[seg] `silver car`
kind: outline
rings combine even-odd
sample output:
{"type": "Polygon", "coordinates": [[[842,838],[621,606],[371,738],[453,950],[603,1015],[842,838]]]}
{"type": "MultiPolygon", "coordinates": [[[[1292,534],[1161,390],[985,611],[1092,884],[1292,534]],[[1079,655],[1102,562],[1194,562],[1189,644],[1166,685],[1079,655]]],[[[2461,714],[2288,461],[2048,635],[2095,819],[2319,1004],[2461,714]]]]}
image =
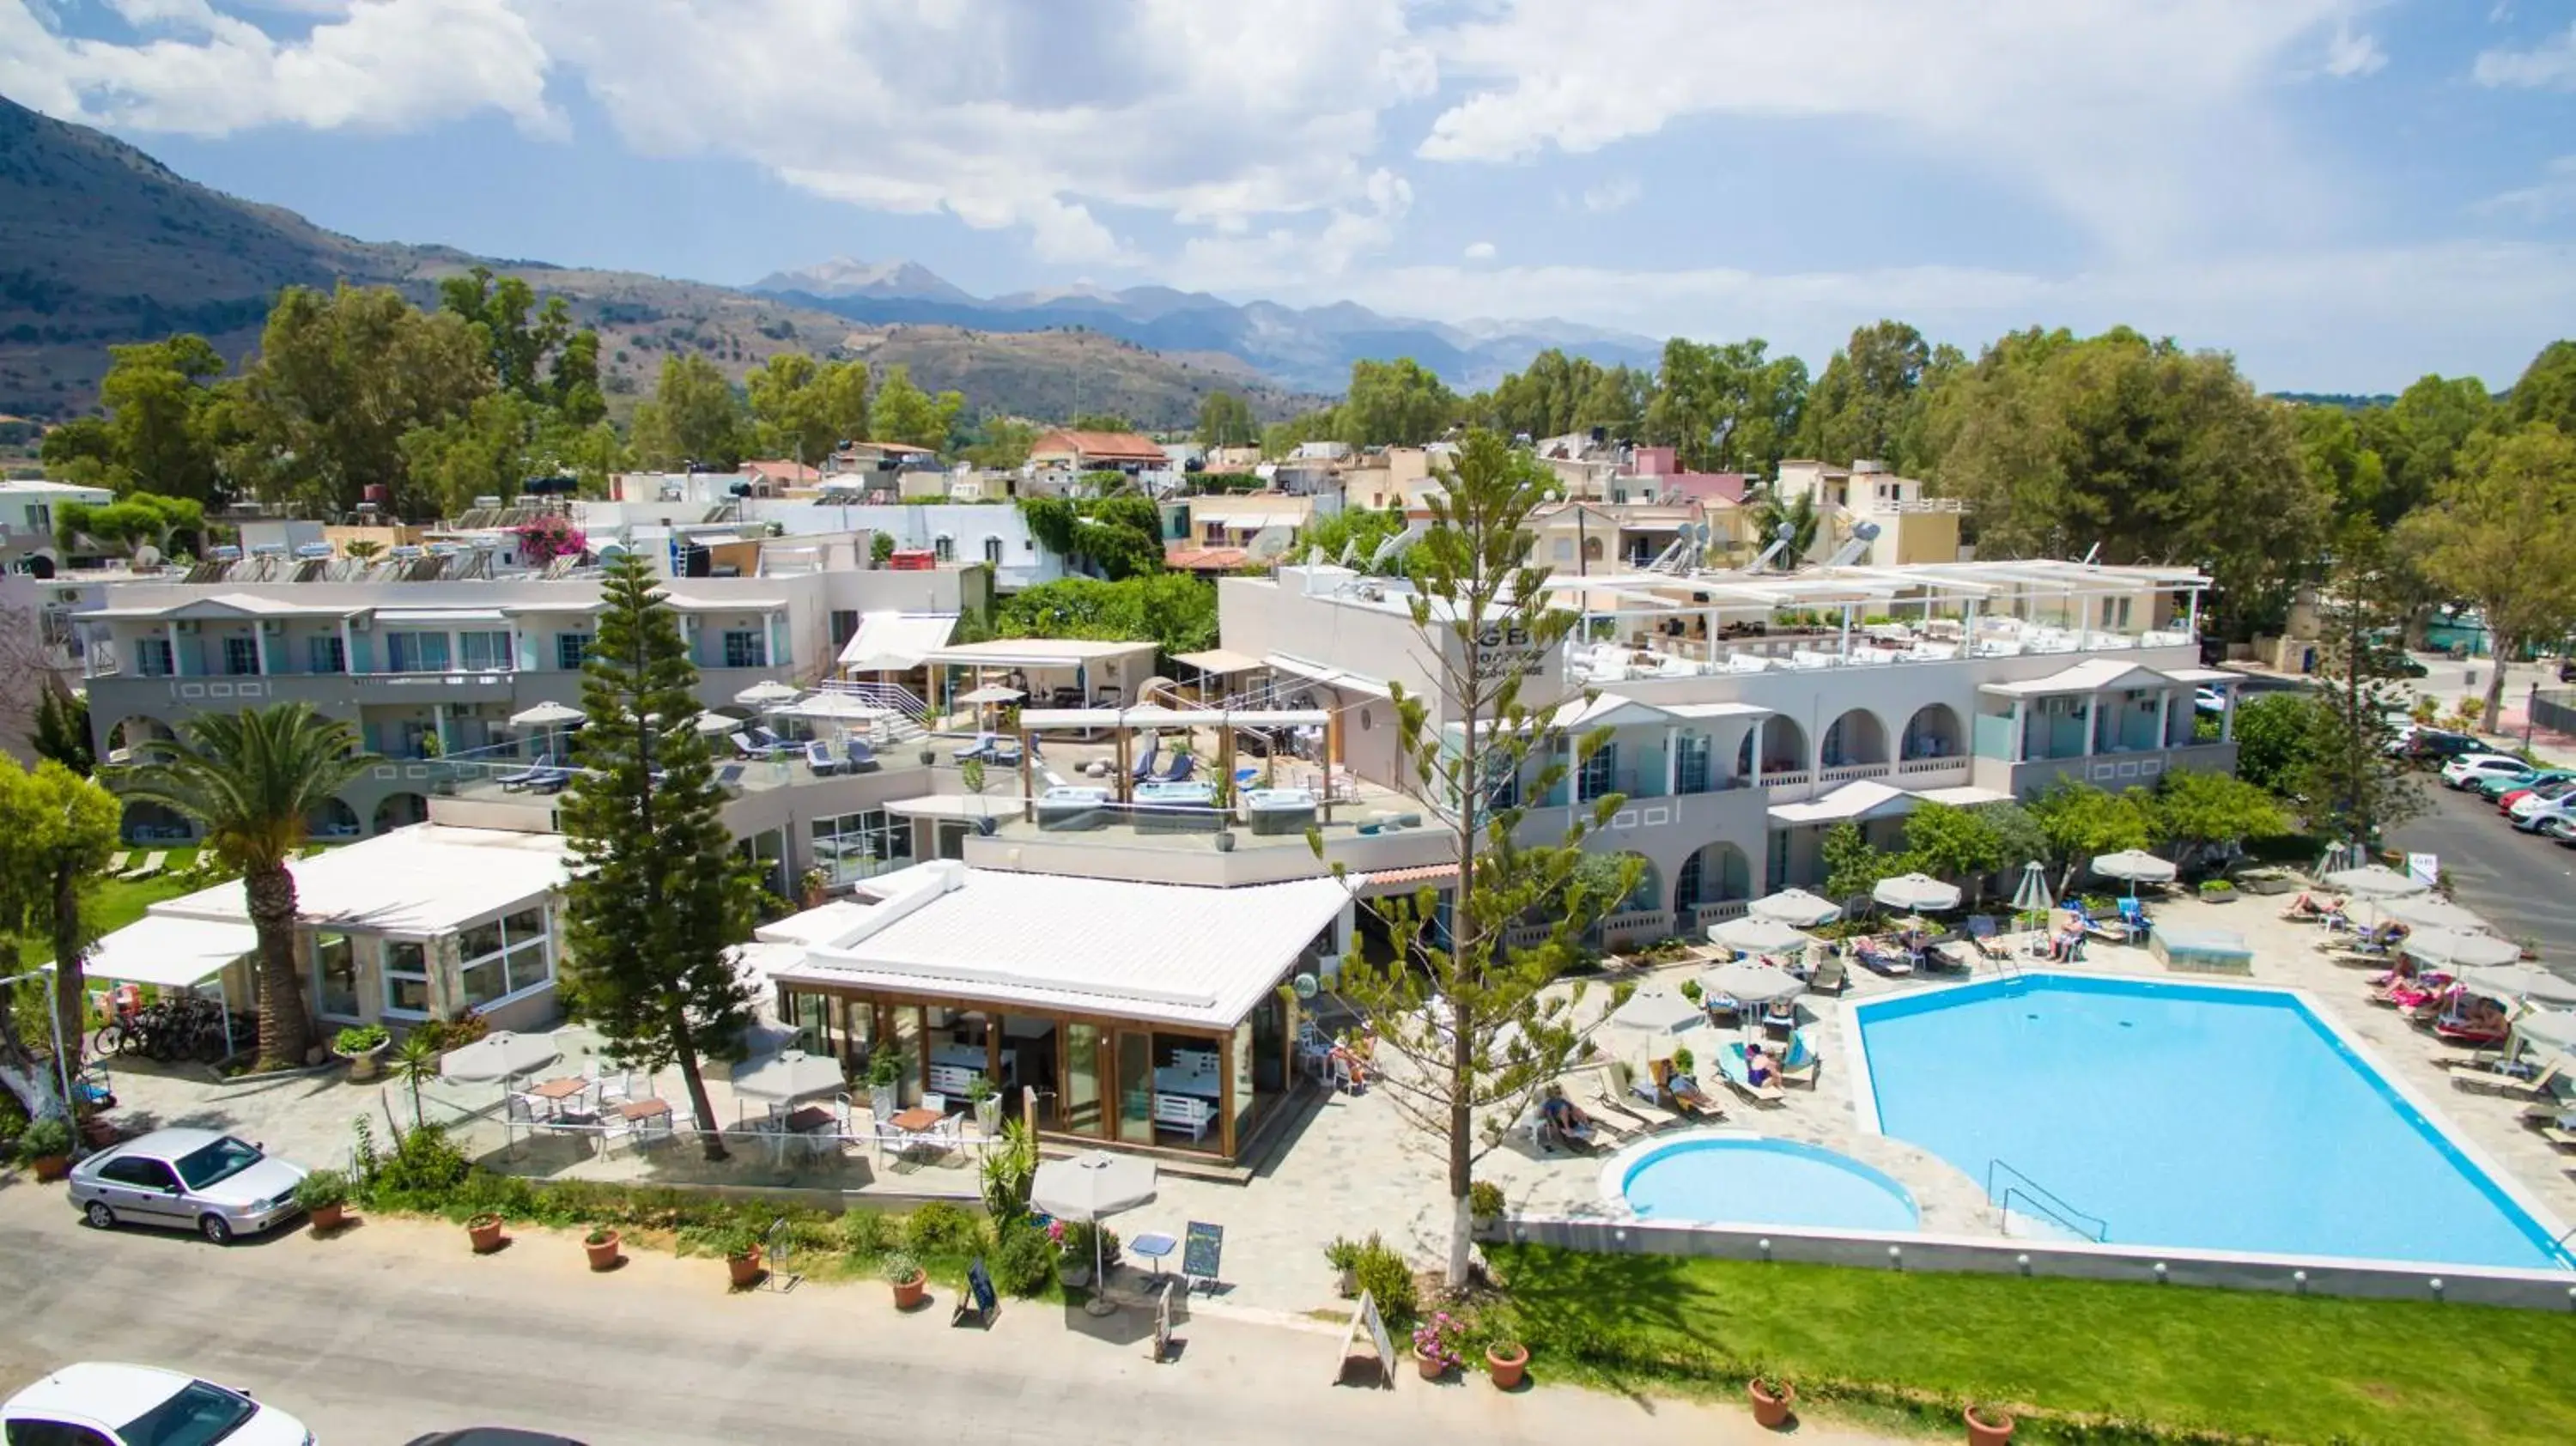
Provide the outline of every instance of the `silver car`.
{"type": "Polygon", "coordinates": [[[299,1214],[295,1191],[308,1172],[304,1167],[267,1156],[256,1146],[212,1130],[174,1128],[155,1131],[83,1160],[69,1174],[69,1196],[92,1226],[103,1229],[126,1223],[198,1232],[217,1245],[229,1244],[237,1235],[261,1233],[299,1214]]]}

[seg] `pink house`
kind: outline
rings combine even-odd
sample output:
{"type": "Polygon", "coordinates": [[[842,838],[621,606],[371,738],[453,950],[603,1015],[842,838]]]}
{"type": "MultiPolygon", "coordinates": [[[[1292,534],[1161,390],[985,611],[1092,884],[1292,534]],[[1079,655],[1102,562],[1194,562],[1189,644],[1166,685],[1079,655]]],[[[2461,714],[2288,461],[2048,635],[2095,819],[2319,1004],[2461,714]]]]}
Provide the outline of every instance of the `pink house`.
{"type": "Polygon", "coordinates": [[[1676,449],[1669,446],[1640,446],[1633,449],[1628,470],[1621,480],[1632,478],[1653,479],[1659,500],[1703,502],[1715,499],[1741,504],[1751,483],[1746,473],[1703,473],[1678,470],[1676,449]]]}

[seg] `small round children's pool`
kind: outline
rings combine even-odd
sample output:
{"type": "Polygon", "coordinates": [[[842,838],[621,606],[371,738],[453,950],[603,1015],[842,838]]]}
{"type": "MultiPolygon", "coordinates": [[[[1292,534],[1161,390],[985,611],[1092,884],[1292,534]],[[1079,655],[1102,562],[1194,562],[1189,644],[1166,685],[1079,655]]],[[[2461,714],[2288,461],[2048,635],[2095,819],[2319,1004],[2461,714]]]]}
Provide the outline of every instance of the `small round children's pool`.
{"type": "Polygon", "coordinates": [[[1897,1180],[1848,1156],[1801,1142],[1734,1134],[1697,1134],[1657,1144],[1615,1169],[1615,1191],[1637,1217],[1650,1221],[1807,1226],[1836,1229],[1911,1231],[1919,1227],[1919,1211],[1909,1192],[1897,1180]]]}

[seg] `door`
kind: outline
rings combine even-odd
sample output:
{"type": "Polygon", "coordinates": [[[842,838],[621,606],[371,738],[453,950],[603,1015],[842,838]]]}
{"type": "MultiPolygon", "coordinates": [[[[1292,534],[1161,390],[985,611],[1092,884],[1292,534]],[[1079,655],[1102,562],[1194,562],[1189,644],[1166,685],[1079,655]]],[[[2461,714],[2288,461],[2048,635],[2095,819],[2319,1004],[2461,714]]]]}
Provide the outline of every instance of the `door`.
{"type": "Polygon", "coordinates": [[[1062,1030],[1065,1043],[1064,1091],[1059,1104],[1058,1127],[1069,1133],[1094,1136],[1103,1135],[1101,1109],[1102,1032],[1094,1025],[1068,1021],[1062,1030]]]}
{"type": "Polygon", "coordinates": [[[162,1161],[140,1158],[111,1159],[99,1172],[103,1197],[119,1219],[141,1224],[194,1226],[187,1218],[177,1180],[169,1166],[162,1161]]]}
{"type": "Polygon", "coordinates": [[[1139,1031],[1121,1031],[1116,1037],[1117,1139],[1130,1144],[1152,1145],[1155,1141],[1152,1035],[1139,1031]]]}

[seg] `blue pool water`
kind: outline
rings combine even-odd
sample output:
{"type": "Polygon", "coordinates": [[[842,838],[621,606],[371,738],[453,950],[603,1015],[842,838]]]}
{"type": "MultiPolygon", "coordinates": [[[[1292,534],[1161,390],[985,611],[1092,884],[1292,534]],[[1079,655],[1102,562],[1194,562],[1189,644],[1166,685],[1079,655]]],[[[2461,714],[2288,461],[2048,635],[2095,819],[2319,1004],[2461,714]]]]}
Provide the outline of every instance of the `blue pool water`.
{"type": "Polygon", "coordinates": [[[1870,1230],[1916,1230],[1919,1216],[1911,1196],[1896,1180],[1851,1158],[1800,1142],[1740,1136],[1690,1136],[1656,1146],[1628,1167],[1620,1191],[1640,1218],[1692,1222],[1791,1225],[1870,1230]]]}
{"type": "Polygon", "coordinates": [[[2100,1219],[2110,1242],[2527,1268],[2570,1267],[2544,1230],[2288,992],[2037,974],[1865,1005],[1855,1010],[1882,1131],[1934,1151],[1983,1185],[1998,1158],[2072,1207],[2100,1219]]]}

